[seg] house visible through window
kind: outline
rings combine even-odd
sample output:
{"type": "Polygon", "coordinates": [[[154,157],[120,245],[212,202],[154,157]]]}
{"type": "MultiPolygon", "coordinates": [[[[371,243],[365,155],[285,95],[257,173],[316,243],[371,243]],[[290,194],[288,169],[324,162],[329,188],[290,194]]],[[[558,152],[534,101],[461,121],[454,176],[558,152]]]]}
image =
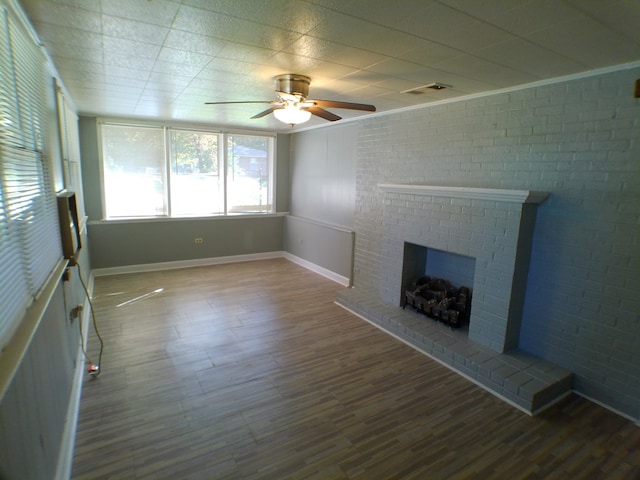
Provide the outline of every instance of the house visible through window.
{"type": "Polygon", "coordinates": [[[273,209],[273,161],[274,137],[247,135],[241,135],[163,127],[137,126],[102,123],[101,127],[103,192],[106,218],[169,216],[174,217],[250,213],[271,213],[273,209]]]}

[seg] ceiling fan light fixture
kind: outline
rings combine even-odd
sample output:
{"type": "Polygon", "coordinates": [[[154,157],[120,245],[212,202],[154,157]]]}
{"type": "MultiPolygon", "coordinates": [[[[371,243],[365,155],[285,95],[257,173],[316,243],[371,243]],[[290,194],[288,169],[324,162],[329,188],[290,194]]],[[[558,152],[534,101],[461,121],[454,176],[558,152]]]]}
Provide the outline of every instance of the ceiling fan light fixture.
{"type": "Polygon", "coordinates": [[[311,112],[304,110],[297,106],[293,105],[287,105],[283,108],[274,110],[273,113],[276,118],[282,122],[293,126],[294,125],[303,123],[308,121],[311,116],[311,112]]]}

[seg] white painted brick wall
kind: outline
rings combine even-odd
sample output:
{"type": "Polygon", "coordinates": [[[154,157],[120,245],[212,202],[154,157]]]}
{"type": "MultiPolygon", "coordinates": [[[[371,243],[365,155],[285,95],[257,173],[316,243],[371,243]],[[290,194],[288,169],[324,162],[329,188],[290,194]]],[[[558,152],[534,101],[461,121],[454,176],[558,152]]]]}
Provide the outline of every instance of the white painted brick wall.
{"type": "MultiPolygon", "coordinates": [[[[632,98],[633,84],[640,75],[639,68],[584,79],[366,119],[359,124],[355,228],[356,232],[355,287],[369,289],[388,301],[398,301],[399,272],[390,259],[401,252],[395,245],[396,234],[415,240],[427,236],[437,249],[450,241],[454,248],[467,255],[474,249],[494,256],[481,260],[488,266],[502,262],[493,249],[509,251],[514,247],[483,232],[487,219],[500,229],[511,221],[486,202],[445,202],[439,199],[427,204],[418,199],[386,199],[375,186],[379,183],[404,183],[539,190],[552,192],[550,198],[538,208],[519,347],[571,370],[576,374],[575,389],[640,420],[640,100],[632,98]],[[459,225],[450,217],[453,211],[484,220],[470,223],[469,230],[480,243],[456,232],[459,225]],[[413,224],[411,220],[424,213],[430,214],[430,222],[413,224]]],[[[475,327],[490,338],[493,311],[486,311],[488,322],[475,327]]],[[[490,275],[481,281],[494,290],[500,288],[501,280],[490,275]]]]}

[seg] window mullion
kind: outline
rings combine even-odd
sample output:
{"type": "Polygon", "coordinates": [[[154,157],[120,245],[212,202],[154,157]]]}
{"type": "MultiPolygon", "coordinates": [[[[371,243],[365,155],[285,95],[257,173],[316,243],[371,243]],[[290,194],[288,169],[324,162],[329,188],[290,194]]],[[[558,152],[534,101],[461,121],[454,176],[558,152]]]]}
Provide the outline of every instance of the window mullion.
{"type": "Polygon", "coordinates": [[[165,212],[168,217],[172,217],[171,184],[171,153],[173,146],[170,141],[170,128],[164,127],[164,165],[165,185],[164,192],[165,212]]]}
{"type": "Polygon", "coordinates": [[[221,148],[218,149],[219,162],[222,155],[223,176],[224,208],[224,215],[228,215],[228,184],[227,180],[228,174],[228,133],[221,133],[221,148]]]}

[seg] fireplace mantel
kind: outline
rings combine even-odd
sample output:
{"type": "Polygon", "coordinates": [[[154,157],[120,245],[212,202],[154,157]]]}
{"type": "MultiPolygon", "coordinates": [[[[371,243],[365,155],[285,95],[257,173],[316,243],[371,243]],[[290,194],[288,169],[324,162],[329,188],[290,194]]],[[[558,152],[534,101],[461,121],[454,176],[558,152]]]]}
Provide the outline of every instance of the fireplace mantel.
{"type": "Polygon", "coordinates": [[[485,188],[461,187],[406,184],[377,184],[382,191],[393,193],[399,193],[432,196],[448,197],[506,202],[525,204],[540,204],[549,196],[548,192],[524,190],[499,189],[485,188]]]}

